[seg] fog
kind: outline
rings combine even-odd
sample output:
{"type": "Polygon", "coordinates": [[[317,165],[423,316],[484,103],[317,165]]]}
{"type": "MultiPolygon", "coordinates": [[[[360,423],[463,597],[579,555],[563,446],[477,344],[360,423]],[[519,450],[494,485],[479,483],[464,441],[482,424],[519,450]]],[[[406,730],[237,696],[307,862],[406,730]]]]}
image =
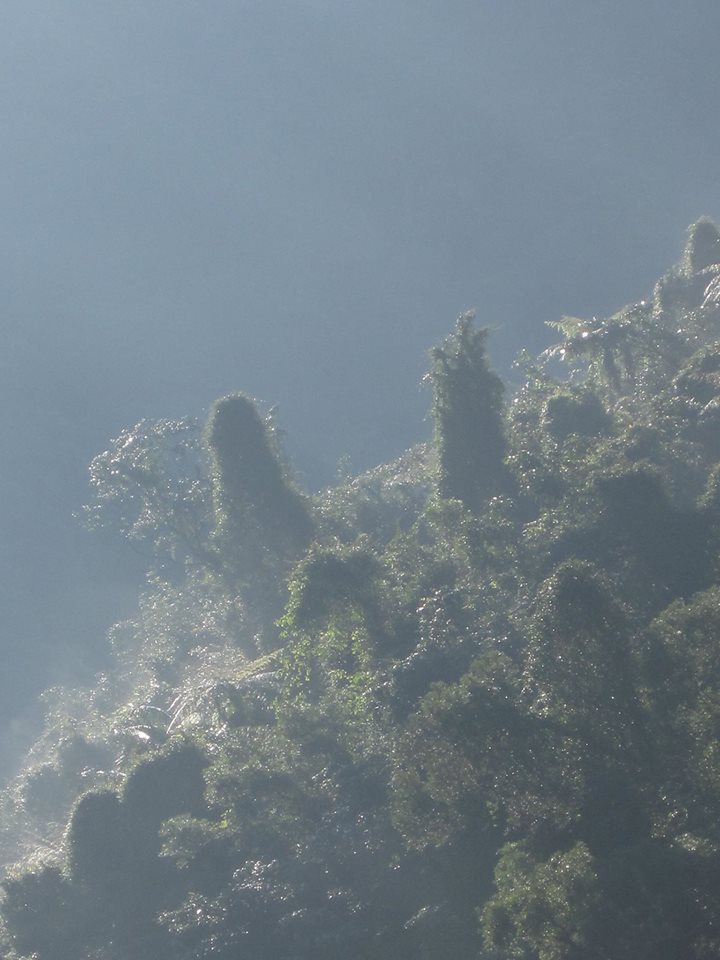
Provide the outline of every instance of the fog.
{"type": "Polygon", "coordinates": [[[4,288],[2,370],[2,630],[4,747],[22,734],[24,703],[46,682],[100,662],[105,627],[131,610],[138,568],[129,554],[110,564],[108,546],[81,534],[73,517],[86,497],[86,463],[121,430],[143,417],[204,416],[214,398],[239,389],[275,405],[301,479],[310,489],[328,483],[341,456],[359,471],[392,456],[428,434],[427,397],[420,385],[427,350],[445,334],[460,311],[475,306],[481,323],[491,327],[490,353],[505,376],[518,348],[540,349],[549,341],[544,322],[564,313],[601,316],[645,295],[679,254],[684,227],[701,215],[720,216],[717,109],[719,8],[717,3],[437,2],[394,0],[272,2],[161,0],[118,3],[7,0],[0,15],[2,253],[4,288]]]}

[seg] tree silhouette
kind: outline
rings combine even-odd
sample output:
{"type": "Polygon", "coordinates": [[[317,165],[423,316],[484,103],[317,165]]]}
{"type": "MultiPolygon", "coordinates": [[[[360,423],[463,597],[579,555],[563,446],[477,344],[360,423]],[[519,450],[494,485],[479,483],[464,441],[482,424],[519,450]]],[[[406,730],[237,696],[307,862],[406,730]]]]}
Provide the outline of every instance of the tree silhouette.
{"type": "Polygon", "coordinates": [[[313,535],[313,522],[305,500],[290,482],[280,456],[271,426],[261,418],[253,401],[240,393],[222,398],[214,406],[208,425],[207,438],[213,466],[213,490],[215,517],[215,541],[219,549],[226,581],[243,596],[246,619],[263,639],[260,643],[274,645],[276,638],[269,626],[281,615],[286,595],[284,580],[289,569],[310,543],[313,535]]]}
{"type": "Polygon", "coordinates": [[[503,428],[502,406],[504,386],[501,380],[488,366],[485,349],[487,329],[475,329],[473,312],[459,316],[454,332],[431,352],[432,367],[429,375],[434,391],[434,418],[439,461],[438,489],[442,497],[460,499],[472,513],[479,513],[485,501],[502,490],[507,481],[504,459],[506,444],[503,428]]]}

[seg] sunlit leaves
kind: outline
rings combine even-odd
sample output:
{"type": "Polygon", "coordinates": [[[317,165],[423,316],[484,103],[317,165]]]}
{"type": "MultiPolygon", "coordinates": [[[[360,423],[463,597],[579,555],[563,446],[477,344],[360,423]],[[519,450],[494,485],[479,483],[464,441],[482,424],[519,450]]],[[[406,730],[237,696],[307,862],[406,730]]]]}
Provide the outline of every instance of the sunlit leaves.
{"type": "Polygon", "coordinates": [[[182,567],[185,561],[202,562],[207,559],[208,539],[211,527],[211,499],[208,461],[199,423],[190,417],[180,420],[144,420],[120,435],[108,450],[95,457],[90,465],[90,484],[93,500],[85,509],[85,521],[90,526],[110,527],[118,530],[151,558],[182,567]]]}
{"type": "Polygon", "coordinates": [[[554,854],[545,862],[537,862],[523,844],[510,844],[504,848],[496,870],[497,893],[484,908],[481,916],[486,946],[490,949],[499,949],[504,956],[526,960],[535,956],[540,960],[603,960],[607,956],[595,939],[597,919],[595,913],[601,899],[595,864],[586,845],[579,843],[568,851],[554,854]]]}

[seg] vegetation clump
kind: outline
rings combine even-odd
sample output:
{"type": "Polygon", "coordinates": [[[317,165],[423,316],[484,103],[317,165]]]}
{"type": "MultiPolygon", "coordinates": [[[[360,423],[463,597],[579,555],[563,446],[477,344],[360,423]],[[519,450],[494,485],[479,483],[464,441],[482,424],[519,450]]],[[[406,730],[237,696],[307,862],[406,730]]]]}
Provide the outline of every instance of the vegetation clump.
{"type": "Polygon", "coordinates": [[[504,384],[488,365],[485,349],[487,330],[475,329],[472,313],[466,313],[459,318],[452,334],[431,353],[432,364],[429,376],[434,392],[433,414],[435,421],[439,467],[438,490],[442,497],[459,499],[472,512],[479,513],[484,503],[492,496],[501,492],[508,483],[504,464],[505,448],[503,405],[504,384]]]}
{"type": "Polygon", "coordinates": [[[148,575],[136,618],[111,630],[107,670],[85,689],[57,688],[45,693],[46,725],[17,779],[0,791],[0,837],[5,865],[0,902],[0,953],[11,960],[236,960],[240,956],[326,960],[481,960],[703,960],[720,956],[720,448],[720,313],[713,292],[720,263],[720,233],[705,219],[692,226],[681,263],[658,282],[654,297],[604,318],[565,317],[553,325],[560,340],[538,358],[521,358],[522,380],[511,398],[486,358],[487,333],[466,313],[429,359],[436,435],[398,460],[309,497],[292,483],[273,423],[242,393],[217,401],[205,430],[196,420],[140,422],[92,462],[88,524],[115,528],[147,556],[148,575]]]}

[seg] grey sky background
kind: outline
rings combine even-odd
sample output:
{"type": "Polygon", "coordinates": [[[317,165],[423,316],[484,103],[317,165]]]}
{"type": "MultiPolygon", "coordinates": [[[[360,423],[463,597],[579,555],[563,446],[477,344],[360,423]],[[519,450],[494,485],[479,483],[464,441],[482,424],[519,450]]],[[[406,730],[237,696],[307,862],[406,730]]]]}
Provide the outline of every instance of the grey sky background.
{"type": "MultiPolygon", "coordinates": [[[[720,217],[720,126],[718,122],[720,3],[581,0],[333,0],[91,0],[5,0],[0,11],[0,258],[3,290],[0,413],[3,437],[0,591],[4,623],[0,640],[7,667],[0,691],[9,716],[39,659],[59,664],[65,650],[96,639],[129,598],[75,530],[71,516],[85,498],[86,463],[118,432],[143,417],[203,415],[216,397],[240,389],[278,407],[293,458],[310,488],[332,480],[336,460],[347,453],[358,470],[385,460],[426,435],[429,398],[419,386],[427,350],[447,333],[459,311],[477,306],[479,322],[492,326],[491,358],[505,372],[518,348],[541,349],[551,338],[542,323],[566,313],[606,314],[643,295],[679,255],[685,226],[702,214],[720,217]]],[[[117,582],[133,579],[123,567],[117,582]]]]}

